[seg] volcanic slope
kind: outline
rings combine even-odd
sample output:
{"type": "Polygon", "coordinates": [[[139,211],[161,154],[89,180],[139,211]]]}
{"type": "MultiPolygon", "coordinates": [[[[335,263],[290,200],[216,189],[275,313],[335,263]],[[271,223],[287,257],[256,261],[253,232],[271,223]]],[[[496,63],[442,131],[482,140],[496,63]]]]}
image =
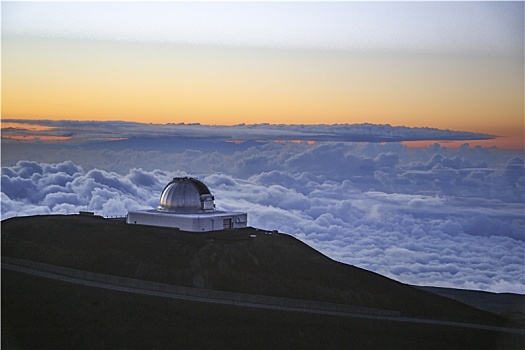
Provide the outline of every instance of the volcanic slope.
{"type": "MultiPolygon", "coordinates": [[[[400,283],[377,274],[352,266],[334,261],[289,235],[250,228],[199,233],[182,232],[176,229],[125,224],[124,220],[81,215],[50,215],[11,218],[1,222],[2,258],[12,258],[101,274],[201,289],[325,302],[392,311],[403,317],[480,324],[501,327],[517,327],[514,323],[497,315],[477,309],[462,303],[400,283]]],[[[42,289],[41,295],[68,290],[68,283],[50,281],[2,270],[2,326],[7,335],[19,334],[15,330],[25,322],[13,305],[24,307],[30,302],[21,298],[36,298],[28,290],[42,289]]],[[[206,309],[209,315],[232,315],[237,308],[216,307],[206,309]]],[[[87,293],[87,299],[100,292],[86,292],[93,288],[76,289],[74,293],[87,293]]],[[[51,306],[32,304],[31,308],[44,308],[47,313],[51,306]]],[[[162,303],[158,298],[150,304],[163,309],[162,303]]],[[[141,300],[141,310],[146,313],[148,301],[141,300]]],[[[113,292],[104,292],[101,296],[113,300],[113,292]]],[[[30,310],[27,315],[37,315],[39,310],[30,310]]],[[[39,317],[33,317],[33,329],[40,329],[34,323],[39,317]]],[[[264,343],[263,347],[286,343],[264,343]]],[[[121,302],[131,296],[115,297],[121,302]]],[[[237,327],[249,327],[242,321],[237,327]]],[[[192,310],[204,307],[198,303],[192,310]]],[[[400,334],[391,327],[391,333],[400,334]]],[[[105,310],[112,309],[105,303],[105,310]]],[[[72,309],[63,314],[71,315],[72,309]]],[[[346,347],[347,343],[342,341],[341,346],[346,347]]],[[[227,342],[225,346],[236,346],[227,342]]],[[[202,348],[210,345],[202,343],[202,348]]]]}

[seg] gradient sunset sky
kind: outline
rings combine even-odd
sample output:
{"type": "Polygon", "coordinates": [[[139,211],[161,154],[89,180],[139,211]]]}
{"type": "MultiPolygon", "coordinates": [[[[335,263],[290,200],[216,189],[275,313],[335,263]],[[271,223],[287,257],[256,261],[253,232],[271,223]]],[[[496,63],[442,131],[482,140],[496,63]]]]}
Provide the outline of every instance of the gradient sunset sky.
{"type": "Polygon", "coordinates": [[[524,2],[264,2],[158,2],[57,2],[2,2],[2,119],[122,120],[157,123],[199,122],[203,124],[271,123],[298,124],[341,123],[374,123],[472,131],[504,136],[492,142],[500,147],[523,148],[524,118],[524,2]]]}

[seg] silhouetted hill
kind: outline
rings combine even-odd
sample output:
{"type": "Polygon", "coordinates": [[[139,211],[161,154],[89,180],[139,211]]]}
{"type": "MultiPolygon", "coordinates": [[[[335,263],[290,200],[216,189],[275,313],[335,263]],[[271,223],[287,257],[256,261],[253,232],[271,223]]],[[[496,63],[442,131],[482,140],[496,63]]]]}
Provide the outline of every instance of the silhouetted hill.
{"type": "MultiPolygon", "coordinates": [[[[318,301],[394,311],[404,317],[481,324],[500,327],[517,326],[507,319],[451,299],[394,281],[378,274],[332,260],[289,235],[251,228],[203,233],[190,233],[168,228],[128,225],[122,220],[80,215],[13,217],[2,222],[2,257],[9,257],[101,274],[202,289],[318,301]]],[[[62,344],[52,340],[74,333],[83,339],[92,333],[100,337],[99,321],[106,328],[124,327],[120,338],[105,334],[111,339],[131,339],[126,334],[140,331],[146,336],[160,336],[163,340],[156,347],[167,347],[171,344],[187,347],[243,346],[231,342],[233,338],[226,336],[232,330],[220,328],[228,324],[245,332],[262,332],[242,337],[270,337],[259,344],[263,347],[321,346],[320,334],[328,334],[327,347],[345,347],[349,344],[358,345],[374,344],[385,348],[387,344],[403,347],[410,342],[405,335],[419,329],[416,337],[411,340],[428,339],[443,340],[433,331],[411,324],[410,328],[382,321],[355,321],[328,316],[301,315],[291,312],[245,310],[239,307],[212,306],[197,302],[165,301],[160,298],[133,296],[122,292],[102,291],[96,288],[76,286],[65,283],[3,270],[2,275],[2,326],[11,345],[25,332],[17,333],[18,327],[23,326],[36,332],[43,327],[45,334],[59,332],[48,340],[49,347],[80,345],[83,341],[71,339],[62,344]],[[175,341],[162,332],[174,332],[172,325],[177,325],[193,339],[213,335],[226,343],[186,343],[179,338],[175,341]],[[304,331],[310,329],[312,338],[306,343],[295,343],[296,331],[289,322],[304,322],[300,339],[305,340],[304,331]],[[378,324],[389,329],[385,339],[373,339],[373,330],[378,324]],[[159,331],[143,328],[135,317],[155,324],[159,331]],[[85,326],[82,315],[101,319],[92,319],[94,329],[85,326]],[[71,330],[63,334],[60,330],[74,328],[75,323],[84,324],[80,333],[71,330]],[[339,333],[353,330],[361,332],[353,337],[339,333]],[[55,315],[55,323],[46,323],[46,315],[55,315]],[[188,325],[198,321],[202,324],[192,331],[188,325]],[[288,337],[286,341],[271,338],[270,330],[275,337],[288,337]],[[67,326],[58,326],[64,317],[68,319],[67,326]],[[338,335],[328,336],[337,329],[338,335]],[[339,342],[332,346],[330,340],[339,342]],[[221,318],[227,322],[221,326],[221,318]],[[281,317],[276,324],[275,316],[281,317]],[[207,322],[220,322],[212,325],[207,322]]],[[[492,344],[489,340],[499,339],[486,332],[473,343],[492,344]]],[[[447,331],[455,339],[463,339],[461,332],[453,331],[448,326],[447,331]]],[[[510,345],[521,341],[520,335],[511,335],[510,345]]],[[[98,347],[105,347],[105,343],[95,342],[98,347]]],[[[137,340],[131,344],[148,344],[137,340]]]]}

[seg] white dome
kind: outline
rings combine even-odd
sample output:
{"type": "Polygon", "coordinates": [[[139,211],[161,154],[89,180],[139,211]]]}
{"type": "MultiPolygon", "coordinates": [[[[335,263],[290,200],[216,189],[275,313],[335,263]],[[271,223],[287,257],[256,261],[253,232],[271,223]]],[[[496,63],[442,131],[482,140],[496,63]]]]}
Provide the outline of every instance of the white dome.
{"type": "Polygon", "coordinates": [[[197,179],[185,177],[179,177],[173,179],[164,189],[161,195],[159,206],[156,210],[163,212],[190,213],[194,213],[211,212],[215,211],[214,198],[206,185],[197,179]]]}

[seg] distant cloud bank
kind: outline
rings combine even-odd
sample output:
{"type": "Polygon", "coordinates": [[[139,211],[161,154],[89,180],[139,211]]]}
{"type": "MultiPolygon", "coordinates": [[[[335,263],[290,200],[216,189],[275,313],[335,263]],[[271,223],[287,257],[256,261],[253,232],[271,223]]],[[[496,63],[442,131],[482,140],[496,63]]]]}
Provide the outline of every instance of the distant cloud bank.
{"type": "Polygon", "coordinates": [[[432,128],[418,128],[410,127],[372,124],[292,125],[258,124],[249,125],[243,124],[230,126],[191,124],[149,124],[113,121],[64,121],[3,119],[3,123],[18,123],[17,127],[6,128],[2,130],[3,137],[18,136],[33,136],[39,133],[43,136],[70,137],[70,141],[88,141],[121,138],[170,137],[213,140],[252,141],[295,140],[325,142],[330,141],[357,142],[387,142],[444,140],[448,141],[485,140],[497,138],[493,135],[461,131],[444,130],[432,128]],[[24,124],[30,125],[35,123],[52,129],[35,133],[34,128],[24,128],[24,124]]]}
{"type": "MultiPolygon", "coordinates": [[[[215,196],[218,209],[249,211],[249,225],[289,233],[334,259],[380,273],[406,283],[507,292],[525,293],[525,186],[523,153],[465,146],[453,150],[436,145],[412,151],[398,143],[329,142],[305,143],[246,142],[241,144],[218,141],[234,131],[254,129],[258,134],[274,137],[269,130],[278,130],[296,140],[298,135],[311,136],[306,130],[324,130],[323,135],[338,133],[348,135],[352,125],[340,131],[334,126],[255,126],[209,127],[194,125],[165,126],[123,123],[113,123],[115,133],[104,123],[87,123],[90,132],[82,131],[81,124],[49,122],[48,125],[64,127],[53,132],[67,131],[86,138],[84,143],[14,142],[8,140],[2,144],[1,209],[2,219],[20,215],[59,213],[76,213],[80,210],[89,210],[105,216],[125,215],[128,210],[156,207],[163,187],[173,176],[196,175],[209,186],[215,196]],[[86,141],[95,137],[106,138],[132,137],[126,141],[110,142],[86,141]],[[151,137],[155,135],[173,135],[181,128],[178,138],[151,137]],[[197,138],[190,137],[192,129],[197,138]]],[[[357,127],[383,136],[397,133],[406,137],[415,129],[361,125],[357,127]]]]}

